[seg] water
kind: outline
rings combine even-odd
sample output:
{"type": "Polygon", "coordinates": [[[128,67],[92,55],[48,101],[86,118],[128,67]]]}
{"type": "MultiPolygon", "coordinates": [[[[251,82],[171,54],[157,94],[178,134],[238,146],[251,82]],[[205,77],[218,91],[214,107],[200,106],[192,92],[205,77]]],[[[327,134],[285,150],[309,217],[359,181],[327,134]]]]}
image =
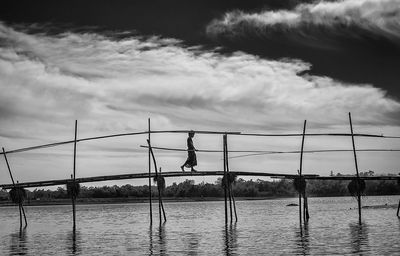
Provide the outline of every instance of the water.
{"type": "MultiPolygon", "coordinates": [[[[71,206],[36,206],[26,207],[29,225],[26,229],[19,231],[18,207],[0,207],[0,255],[336,255],[400,255],[400,220],[396,216],[396,208],[391,207],[363,209],[363,223],[359,226],[357,204],[353,198],[343,197],[339,198],[309,198],[309,207],[311,218],[309,224],[300,230],[298,222],[298,207],[286,207],[290,203],[296,203],[297,199],[250,201],[237,201],[238,220],[237,224],[224,224],[224,202],[184,202],[164,203],[168,221],[160,227],[158,223],[158,210],[154,204],[155,215],[153,227],[149,227],[148,204],[88,205],[77,205],[77,230],[73,233],[71,206]]],[[[363,199],[363,205],[398,204],[399,196],[367,197],[363,199]]]]}

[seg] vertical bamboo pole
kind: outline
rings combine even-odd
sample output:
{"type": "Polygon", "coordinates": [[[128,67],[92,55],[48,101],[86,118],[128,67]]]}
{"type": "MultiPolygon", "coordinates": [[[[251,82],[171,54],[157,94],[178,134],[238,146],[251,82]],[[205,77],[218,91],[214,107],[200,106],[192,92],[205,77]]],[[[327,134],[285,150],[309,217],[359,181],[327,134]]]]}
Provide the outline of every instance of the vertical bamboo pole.
{"type": "MultiPolygon", "coordinates": [[[[302,182],[302,175],[303,157],[304,143],[305,137],[306,123],[306,119],[304,122],[302,137],[301,151],[300,158],[300,166],[299,173],[300,185],[302,182]]],[[[299,216],[300,226],[302,223],[302,214],[301,197],[301,191],[299,194],[299,216]]]]}
{"type": "Polygon", "coordinates": [[[22,227],[22,214],[21,205],[19,202],[18,207],[19,205],[19,209],[20,223],[20,230],[22,227]]]}
{"type": "MultiPolygon", "coordinates": [[[[232,203],[233,205],[235,217],[235,221],[237,222],[237,215],[235,201],[233,192],[232,185],[229,181],[228,184],[230,204],[230,211],[231,223],[232,221],[232,203]]],[[[229,163],[229,153],[228,149],[227,134],[226,136],[226,148],[225,152],[226,156],[226,169],[229,177],[230,174],[229,163]]]]}
{"type": "Polygon", "coordinates": [[[21,202],[21,208],[23,215],[25,223],[25,228],[27,225],[27,221],[26,216],[23,205],[22,204],[21,202]]]}
{"type": "Polygon", "coordinates": [[[304,209],[305,207],[304,213],[305,221],[306,223],[309,219],[310,218],[308,208],[308,199],[305,193],[304,198],[304,209]]]}
{"type": "Polygon", "coordinates": [[[226,135],[223,135],[223,154],[224,168],[223,166],[224,174],[223,184],[224,192],[224,197],[225,215],[225,222],[226,224],[228,220],[227,207],[227,193],[226,189],[227,185],[226,165],[226,146],[225,148],[226,142],[226,135]]]}
{"type": "Polygon", "coordinates": [[[73,177],[75,183],[76,173],[76,153],[77,137],[77,120],[75,120],[75,128],[74,145],[74,153],[73,170],[73,177]]]}
{"type": "Polygon", "coordinates": [[[397,217],[400,217],[399,215],[400,209],[400,199],[399,202],[397,212],[397,217]]]}
{"type": "MultiPolygon", "coordinates": [[[[161,207],[164,219],[164,222],[166,222],[167,218],[166,220],[166,216],[163,204],[162,198],[162,194],[160,191],[161,207]]],[[[159,169],[159,173],[160,177],[162,177],[161,174],[161,166],[159,169]]],[[[157,186],[159,186],[158,182],[157,181],[157,186]]]]}
{"type": "MultiPolygon", "coordinates": [[[[74,156],[73,163],[73,185],[75,188],[76,174],[76,157],[77,131],[77,120],[75,120],[75,128],[74,145],[74,153],[73,158],[74,156]]],[[[73,229],[75,232],[76,228],[76,211],[75,200],[75,196],[73,192],[72,194],[72,198],[73,216],[73,229]]]]}
{"type": "MultiPolygon", "coordinates": [[[[27,225],[26,215],[24,210],[23,203],[21,202],[19,203],[20,211],[22,211],[25,223],[25,228],[27,225]]],[[[21,216],[20,217],[20,227],[22,227],[22,223],[21,216]]],[[[17,185],[19,183],[18,179],[17,181],[17,185]]],[[[20,191],[17,192],[20,193],[20,191]]],[[[21,195],[20,195],[21,197],[23,196],[21,195]]]]}
{"type": "Polygon", "coordinates": [[[361,224],[361,218],[362,220],[361,211],[361,199],[360,184],[360,180],[358,168],[357,157],[356,153],[354,137],[353,128],[352,123],[351,114],[349,111],[349,121],[350,125],[352,142],[354,158],[355,162],[356,173],[357,177],[357,188],[358,186],[357,193],[358,208],[359,218],[359,224],[361,224]]]}
{"type": "MultiPolygon", "coordinates": [[[[148,169],[149,175],[148,179],[149,183],[149,200],[150,218],[150,224],[151,226],[153,222],[152,213],[152,199],[151,182],[151,157],[150,148],[149,146],[148,153],[148,169]]],[[[149,145],[151,142],[151,133],[150,118],[148,118],[148,139],[149,145]]]]}
{"type": "Polygon", "coordinates": [[[230,179],[229,165],[228,154],[228,147],[227,134],[225,134],[225,152],[226,158],[225,156],[226,162],[226,169],[227,179],[226,179],[228,194],[229,201],[230,219],[231,224],[233,219],[232,204],[231,186],[230,179]]]}
{"type": "Polygon", "coordinates": [[[233,204],[235,217],[235,222],[237,222],[238,221],[236,208],[234,196],[232,187],[231,190],[231,192],[233,204]]]}

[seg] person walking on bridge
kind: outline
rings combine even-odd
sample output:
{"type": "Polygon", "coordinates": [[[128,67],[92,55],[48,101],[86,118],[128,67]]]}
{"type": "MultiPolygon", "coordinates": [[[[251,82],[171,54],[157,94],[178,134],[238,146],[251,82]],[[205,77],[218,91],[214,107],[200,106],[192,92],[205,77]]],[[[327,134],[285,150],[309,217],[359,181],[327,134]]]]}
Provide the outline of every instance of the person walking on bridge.
{"type": "Polygon", "coordinates": [[[192,167],[197,166],[197,160],[195,150],[196,150],[193,144],[192,137],[193,139],[195,132],[193,131],[188,132],[187,145],[188,156],[186,161],[181,167],[181,168],[184,173],[185,169],[183,168],[191,168],[191,172],[198,172],[192,167]]]}

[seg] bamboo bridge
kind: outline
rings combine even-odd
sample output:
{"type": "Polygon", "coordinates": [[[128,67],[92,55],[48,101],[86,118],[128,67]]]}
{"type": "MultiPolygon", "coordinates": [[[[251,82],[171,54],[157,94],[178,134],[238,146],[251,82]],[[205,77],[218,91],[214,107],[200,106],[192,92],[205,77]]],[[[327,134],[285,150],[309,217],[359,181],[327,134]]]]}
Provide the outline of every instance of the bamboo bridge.
{"type": "MultiPolygon", "coordinates": [[[[233,221],[233,212],[237,222],[236,206],[232,187],[235,178],[239,176],[249,176],[268,177],[278,179],[292,179],[296,190],[299,195],[299,218],[300,226],[309,220],[308,204],[306,192],[306,180],[349,180],[349,192],[357,197],[359,218],[361,224],[361,196],[365,186],[365,180],[397,180],[400,186],[400,176],[360,176],[358,168],[357,152],[364,151],[377,152],[400,151],[400,149],[356,149],[354,137],[400,139],[400,136],[388,136],[373,134],[358,134],[353,132],[351,114],[349,114],[350,133],[306,133],[306,121],[304,121],[303,132],[298,134],[277,134],[205,131],[180,130],[160,131],[151,130],[149,118],[148,121],[148,131],[125,133],[77,139],[77,121],[75,121],[75,138],[72,140],[35,146],[7,151],[3,148],[2,154],[6,162],[12,184],[0,184],[0,189],[9,189],[11,200],[19,206],[20,218],[20,227],[22,227],[22,213],[25,220],[25,226],[27,226],[26,216],[23,205],[24,198],[26,194],[24,188],[66,185],[68,193],[71,197],[73,218],[73,230],[76,226],[76,213],[75,206],[80,188],[80,183],[120,180],[143,179],[149,179],[149,195],[150,225],[153,221],[152,205],[151,178],[157,184],[159,211],[159,220],[161,225],[163,215],[166,222],[166,214],[163,206],[162,195],[162,187],[166,185],[164,178],[177,177],[218,176],[222,177],[222,186],[224,190],[225,214],[225,222],[233,221]],[[148,171],[123,174],[76,178],[76,165],[77,143],[86,141],[125,136],[144,135],[148,135],[146,146],[140,146],[148,149],[148,171]],[[15,183],[7,155],[44,148],[54,147],[74,143],[73,166],[73,173],[70,179],[47,180],[19,183],[15,183]],[[153,150],[210,152],[223,152],[223,171],[205,171],[187,172],[177,171],[162,172],[157,166],[157,162],[153,150]],[[296,174],[242,171],[232,171],[229,167],[229,159],[233,158],[265,154],[300,154],[299,168],[296,174]],[[347,152],[353,152],[355,167],[355,176],[320,176],[316,174],[303,174],[303,155],[309,153],[347,152]],[[218,134],[223,136],[223,150],[197,150],[154,147],[151,143],[151,134],[160,133],[187,133],[192,132],[203,134],[218,134]],[[300,136],[302,140],[300,150],[294,151],[233,150],[228,150],[228,136],[237,136],[276,137],[293,137],[300,136]],[[304,140],[306,136],[343,136],[351,137],[352,149],[332,150],[304,150],[304,140]],[[247,155],[228,157],[231,152],[249,153],[247,155]],[[229,205],[230,219],[228,214],[229,205]]],[[[397,212],[399,219],[400,200],[397,212]]]]}
{"type": "MultiPolygon", "coordinates": [[[[149,177],[149,173],[135,173],[88,177],[80,178],[76,178],[74,182],[81,183],[86,183],[106,181],[119,180],[144,179],[149,177]]],[[[208,171],[186,172],[178,171],[180,172],[163,172],[162,174],[163,178],[176,177],[221,176],[225,175],[223,171],[208,171]]],[[[297,175],[276,173],[258,172],[230,171],[230,173],[236,176],[269,177],[276,179],[293,179],[299,176],[297,175]]],[[[59,179],[57,180],[52,180],[18,183],[16,186],[26,188],[65,185],[69,182],[71,182],[71,179],[59,179]]],[[[332,180],[350,180],[356,177],[354,176],[321,176],[314,174],[303,174],[303,179],[332,180]]],[[[397,176],[368,176],[359,178],[363,180],[396,180],[400,178],[397,176]]],[[[0,189],[11,189],[15,186],[13,184],[0,184],[0,189]]],[[[151,173],[150,176],[152,178],[156,177],[156,173],[151,173]]]]}

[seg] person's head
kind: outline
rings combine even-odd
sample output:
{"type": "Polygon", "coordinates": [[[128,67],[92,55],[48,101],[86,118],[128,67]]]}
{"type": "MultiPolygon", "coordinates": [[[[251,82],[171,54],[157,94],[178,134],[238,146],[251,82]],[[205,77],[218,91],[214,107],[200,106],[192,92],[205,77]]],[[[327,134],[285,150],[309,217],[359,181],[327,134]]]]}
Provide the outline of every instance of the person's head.
{"type": "Polygon", "coordinates": [[[193,138],[195,133],[194,131],[189,131],[188,134],[189,137],[193,138]]]}

